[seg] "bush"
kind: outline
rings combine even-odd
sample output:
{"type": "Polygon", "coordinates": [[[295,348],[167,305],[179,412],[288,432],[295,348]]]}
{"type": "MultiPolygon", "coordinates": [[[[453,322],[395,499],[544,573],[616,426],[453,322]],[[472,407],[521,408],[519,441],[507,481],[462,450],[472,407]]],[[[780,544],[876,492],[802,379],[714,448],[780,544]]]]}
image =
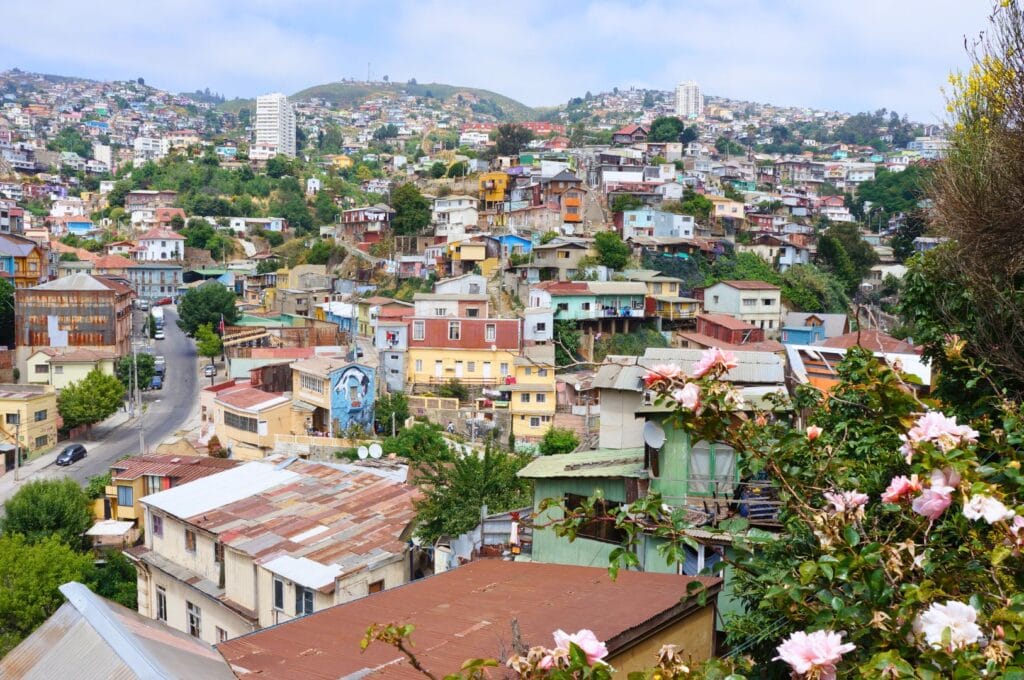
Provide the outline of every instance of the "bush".
{"type": "Polygon", "coordinates": [[[539,449],[542,455],[553,455],[569,453],[575,450],[579,445],[579,439],[573,431],[562,428],[552,427],[545,434],[540,442],[539,449]]]}
{"type": "Polygon", "coordinates": [[[448,383],[441,385],[438,389],[438,396],[446,398],[455,398],[462,402],[469,400],[469,389],[456,378],[451,378],[448,383]]]}

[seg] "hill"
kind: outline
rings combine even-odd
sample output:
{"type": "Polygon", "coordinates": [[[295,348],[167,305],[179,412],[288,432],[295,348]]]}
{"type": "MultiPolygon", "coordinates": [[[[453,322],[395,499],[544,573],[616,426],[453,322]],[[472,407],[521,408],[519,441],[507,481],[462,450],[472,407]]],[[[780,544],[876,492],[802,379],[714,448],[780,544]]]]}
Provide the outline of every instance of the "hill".
{"type": "Polygon", "coordinates": [[[461,95],[470,107],[479,113],[492,115],[501,120],[523,121],[532,119],[537,115],[533,109],[513,99],[488,90],[435,83],[394,83],[334,82],[307,88],[291,96],[293,100],[305,100],[317,98],[338,106],[348,107],[359,104],[363,101],[380,95],[430,97],[446,102],[461,95]]]}

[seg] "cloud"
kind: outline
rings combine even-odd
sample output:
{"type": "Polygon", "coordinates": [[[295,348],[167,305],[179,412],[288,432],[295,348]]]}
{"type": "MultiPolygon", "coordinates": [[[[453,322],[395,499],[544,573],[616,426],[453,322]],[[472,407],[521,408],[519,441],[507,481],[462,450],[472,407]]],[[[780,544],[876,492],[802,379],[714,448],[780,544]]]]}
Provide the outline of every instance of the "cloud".
{"type": "Polygon", "coordinates": [[[206,86],[229,95],[249,96],[270,91],[293,92],[314,84],[364,75],[369,61],[374,74],[487,88],[538,106],[558,103],[586,92],[640,84],[669,89],[679,80],[697,79],[708,93],[743,99],[853,111],[886,107],[933,121],[943,109],[940,88],[948,72],[966,64],[962,35],[984,29],[987,3],[950,0],[864,0],[854,3],[801,0],[606,0],[549,2],[530,0],[498,5],[462,0],[355,0],[339,3],[328,0],[174,0],[142,4],[121,0],[87,4],[66,0],[11,4],[5,11],[5,39],[0,46],[0,66],[102,78],[145,78],[155,85],[181,91],[206,86]]]}

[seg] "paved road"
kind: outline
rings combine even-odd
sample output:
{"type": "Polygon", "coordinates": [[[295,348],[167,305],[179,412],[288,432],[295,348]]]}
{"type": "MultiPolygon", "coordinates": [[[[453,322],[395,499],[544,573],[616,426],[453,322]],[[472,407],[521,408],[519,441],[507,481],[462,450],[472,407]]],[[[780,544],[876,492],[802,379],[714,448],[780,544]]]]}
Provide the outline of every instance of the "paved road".
{"type": "MultiPolygon", "coordinates": [[[[167,363],[167,380],[161,390],[143,392],[144,413],[142,420],[147,448],[152,450],[164,439],[178,431],[198,406],[199,379],[195,346],[176,325],[177,313],[165,307],[165,340],[152,340],[154,354],[164,356],[167,363]]],[[[66,467],[50,466],[38,472],[36,477],[51,478],[68,476],[83,484],[92,476],[105,473],[111,463],[127,455],[139,454],[138,422],[134,421],[115,429],[99,442],[84,442],[90,452],[86,458],[66,467]]],[[[136,327],[141,329],[141,321],[137,319],[136,327]]]]}

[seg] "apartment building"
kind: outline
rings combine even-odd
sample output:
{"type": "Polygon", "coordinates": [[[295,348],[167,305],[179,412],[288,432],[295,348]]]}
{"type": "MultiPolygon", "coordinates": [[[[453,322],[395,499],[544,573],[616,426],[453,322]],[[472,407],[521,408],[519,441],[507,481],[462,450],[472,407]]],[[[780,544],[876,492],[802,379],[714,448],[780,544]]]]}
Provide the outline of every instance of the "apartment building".
{"type": "Polygon", "coordinates": [[[406,482],[407,467],[373,460],[373,464],[330,465],[276,457],[264,462],[253,462],[142,498],[145,543],[126,552],[138,567],[138,612],[209,643],[218,643],[267,626],[275,625],[408,582],[413,575],[410,536],[419,492],[406,482]]]}
{"type": "Polygon", "coordinates": [[[700,86],[696,81],[690,80],[679,83],[676,88],[675,112],[678,117],[685,118],[700,116],[703,112],[704,106],[704,100],[700,86]]]}
{"type": "Polygon", "coordinates": [[[257,97],[256,108],[254,150],[259,150],[265,159],[280,154],[293,158],[296,156],[296,124],[294,111],[286,96],[280,92],[257,97]]]}

